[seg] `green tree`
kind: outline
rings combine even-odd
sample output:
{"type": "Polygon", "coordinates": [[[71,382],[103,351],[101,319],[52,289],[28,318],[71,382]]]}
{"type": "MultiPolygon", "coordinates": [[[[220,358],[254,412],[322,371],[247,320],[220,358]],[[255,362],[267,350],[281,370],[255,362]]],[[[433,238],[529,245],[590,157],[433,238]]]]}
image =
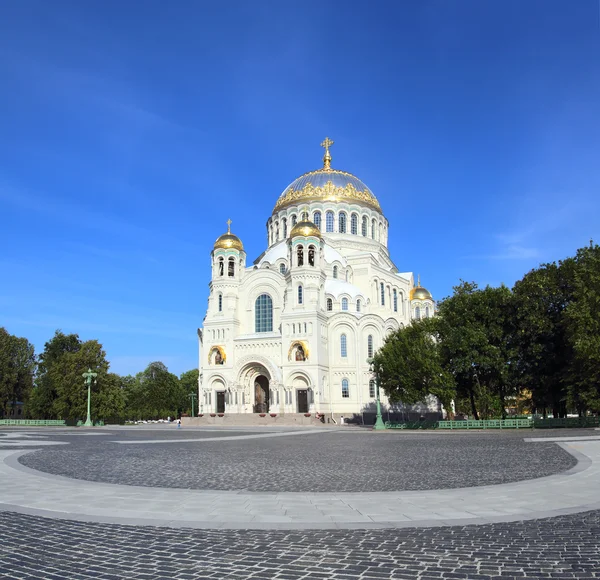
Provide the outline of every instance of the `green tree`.
{"type": "Polygon", "coordinates": [[[589,410],[600,413],[600,247],[590,242],[590,246],[578,250],[573,263],[573,295],[565,310],[565,333],[570,347],[568,352],[572,354],[568,371],[567,399],[569,404],[583,414],[589,410]]]}
{"type": "Polygon", "coordinates": [[[392,403],[400,402],[411,404],[423,401],[429,393],[438,397],[447,410],[451,409],[451,402],[455,395],[454,378],[442,367],[437,336],[436,319],[426,319],[394,332],[387,337],[383,346],[374,356],[374,365],[379,371],[380,385],[392,403]]]}
{"type": "Polygon", "coordinates": [[[549,409],[555,417],[567,416],[567,388],[572,357],[572,347],[567,334],[565,311],[575,296],[574,277],[574,260],[568,259],[559,263],[545,264],[531,271],[515,284],[513,291],[514,332],[512,339],[514,350],[514,374],[521,388],[531,392],[534,409],[546,414],[549,409]]]}
{"type": "Polygon", "coordinates": [[[44,346],[44,350],[39,356],[38,372],[28,410],[28,414],[33,418],[46,419],[57,419],[53,406],[57,395],[56,389],[57,385],[51,374],[51,370],[55,364],[67,353],[79,351],[82,342],[76,334],[65,335],[61,330],[57,330],[54,335],[44,346]]]}
{"type": "Polygon", "coordinates": [[[33,388],[33,382],[36,369],[36,359],[33,345],[25,338],[15,336],[8,333],[5,328],[0,328],[0,416],[9,415],[12,409],[16,409],[18,403],[27,403],[33,388]]]}
{"type": "Polygon", "coordinates": [[[132,419],[154,419],[178,416],[187,405],[185,392],[177,376],[169,372],[166,366],[161,362],[151,362],[145,370],[137,374],[133,380],[129,382],[126,387],[127,409],[126,414],[132,419]]]}
{"type": "Polygon", "coordinates": [[[58,329],[52,339],[46,343],[44,351],[40,356],[40,371],[31,406],[31,413],[35,416],[42,418],[77,419],[85,418],[87,411],[87,390],[82,374],[90,368],[98,375],[91,388],[91,409],[93,419],[117,418],[122,415],[124,407],[124,398],[119,377],[109,372],[109,364],[101,344],[95,340],[82,342],[76,334],[65,335],[58,329]]]}
{"type": "Polygon", "coordinates": [[[199,370],[196,368],[182,373],[179,379],[184,397],[184,404],[182,408],[189,409],[190,415],[192,411],[191,406],[191,394],[196,394],[195,403],[195,410],[197,413],[198,407],[198,388],[199,370]]]}
{"type": "Polygon", "coordinates": [[[441,365],[454,377],[457,391],[457,411],[470,413],[476,419],[505,414],[505,399],[514,394],[515,388],[511,378],[511,354],[510,339],[512,331],[512,292],[505,286],[494,288],[489,286],[479,290],[476,284],[462,281],[454,290],[454,294],[439,304],[439,316],[436,322],[440,346],[441,365]]]}

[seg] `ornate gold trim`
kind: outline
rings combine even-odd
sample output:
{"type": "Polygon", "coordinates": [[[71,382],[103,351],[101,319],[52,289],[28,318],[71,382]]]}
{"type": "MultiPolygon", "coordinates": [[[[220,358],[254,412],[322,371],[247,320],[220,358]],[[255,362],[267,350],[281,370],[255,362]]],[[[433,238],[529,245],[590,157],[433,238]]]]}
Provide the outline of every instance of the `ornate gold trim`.
{"type": "Polygon", "coordinates": [[[309,350],[306,341],[293,341],[290,346],[288,352],[288,361],[291,361],[291,356],[293,351],[295,347],[300,346],[303,348],[305,355],[305,360],[309,360],[309,350]]]}
{"type": "Polygon", "coordinates": [[[345,187],[339,186],[335,186],[330,179],[324,186],[313,186],[310,182],[305,185],[302,190],[289,189],[286,193],[277,200],[275,207],[273,211],[274,213],[290,205],[303,201],[341,201],[356,202],[362,205],[365,205],[381,212],[381,208],[375,196],[366,189],[362,191],[357,190],[350,182],[345,187]]]}

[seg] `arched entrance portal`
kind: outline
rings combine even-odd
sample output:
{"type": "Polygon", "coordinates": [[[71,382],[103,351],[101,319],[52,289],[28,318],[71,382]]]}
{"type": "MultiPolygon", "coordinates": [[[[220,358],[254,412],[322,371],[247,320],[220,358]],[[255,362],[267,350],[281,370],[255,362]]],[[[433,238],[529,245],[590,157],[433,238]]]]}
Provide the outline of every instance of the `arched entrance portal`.
{"type": "Polygon", "coordinates": [[[263,375],[257,375],[254,380],[254,402],[253,413],[265,413],[269,412],[270,398],[269,379],[263,375]]]}

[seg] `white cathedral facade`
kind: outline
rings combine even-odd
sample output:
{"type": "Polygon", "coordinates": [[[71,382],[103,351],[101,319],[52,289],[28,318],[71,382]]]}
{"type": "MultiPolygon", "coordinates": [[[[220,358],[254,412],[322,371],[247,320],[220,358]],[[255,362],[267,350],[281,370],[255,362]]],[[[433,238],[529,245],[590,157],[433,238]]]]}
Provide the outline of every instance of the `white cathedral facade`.
{"type": "MultiPolygon", "coordinates": [[[[399,271],[388,252],[388,223],[375,196],[363,182],[352,174],[331,168],[330,140],[326,138],[323,168],[304,174],[291,183],[281,194],[267,223],[267,249],[249,266],[242,241],[229,230],[214,243],[208,309],[199,335],[199,413],[280,415],[299,413],[338,418],[356,416],[373,407],[376,395],[374,377],[368,363],[389,333],[415,319],[434,315],[434,302],[430,293],[415,282],[412,273],[399,271]]],[[[424,406],[426,411],[438,411],[437,402],[431,401],[424,406]]],[[[387,401],[382,391],[381,399],[385,409],[387,401]]]]}

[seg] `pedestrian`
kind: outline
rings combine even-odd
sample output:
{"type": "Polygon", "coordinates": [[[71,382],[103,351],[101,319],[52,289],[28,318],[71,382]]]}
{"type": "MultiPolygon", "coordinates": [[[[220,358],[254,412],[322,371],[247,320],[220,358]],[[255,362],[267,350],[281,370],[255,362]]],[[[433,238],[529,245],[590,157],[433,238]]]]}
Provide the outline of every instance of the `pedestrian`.
{"type": "Polygon", "coordinates": [[[179,417],[177,420],[177,427],[178,429],[181,428],[181,420],[179,417]]]}

